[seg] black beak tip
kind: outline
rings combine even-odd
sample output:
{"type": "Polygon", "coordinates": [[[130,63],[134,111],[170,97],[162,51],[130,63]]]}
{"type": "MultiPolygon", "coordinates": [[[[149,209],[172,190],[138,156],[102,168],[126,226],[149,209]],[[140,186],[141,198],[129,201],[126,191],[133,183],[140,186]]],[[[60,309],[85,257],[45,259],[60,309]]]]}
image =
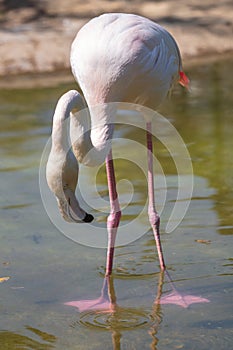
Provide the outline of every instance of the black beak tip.
{"type": "Polygon", "coordinates": [[[83,222],[88,223],[92,222],[94,218],[91,214],[86,213],[85,218],[84,216],[83,222]]]}

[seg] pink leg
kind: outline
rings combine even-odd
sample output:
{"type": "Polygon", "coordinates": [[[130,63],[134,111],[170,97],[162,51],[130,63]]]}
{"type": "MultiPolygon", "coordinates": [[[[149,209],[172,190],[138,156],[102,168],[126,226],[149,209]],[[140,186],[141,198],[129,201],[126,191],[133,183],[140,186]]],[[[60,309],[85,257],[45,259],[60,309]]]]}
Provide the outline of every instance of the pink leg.
{"type": "Polygon", "coordinates": [[[106,267],[106,276],[111,275],[112,271],[114,252],[115,243],[117,231],[119,224],[121,216],[121,212],[119,204],[118,197],[116,189],[116,183],[115,179],[114,166],[112,156],[112,151],[110,151],[106,159],[106,166],[108,186],[109,191],[110,207],[110,213],[107,220],[108,238],[107,260],[106,267]]]}
{"type": "Polygon", "coordinates": [[[147,138],[148,160],[148,195],[149,199],[148,212],[149,220],[152,227],[156,243],[158,254],[161,270],[165,270],[165,265],[160,238],[159,229],[160,223],[160,219],[158,214],[155,208],[154,187],[153,163],[153,146],[152,141],[151,126],[151,122],[147,122],[146,124],[147,130],[147,138]]]}

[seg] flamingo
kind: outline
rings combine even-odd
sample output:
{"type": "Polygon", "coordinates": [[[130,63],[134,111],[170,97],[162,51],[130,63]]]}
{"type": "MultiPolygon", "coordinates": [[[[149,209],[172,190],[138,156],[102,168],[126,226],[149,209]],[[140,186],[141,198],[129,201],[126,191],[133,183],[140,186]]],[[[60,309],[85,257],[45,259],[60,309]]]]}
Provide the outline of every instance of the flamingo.
{"type": "MultiPolygon", "coordinates": [[[[180,51],[172,35],[158,24],[144,17],[132,14],[118,13],[108,13],[92,19],[80,29],[72,44],[71,51],[71,66],[73,74],[81,89],[84,97],[75,90],[68,91],[58,101],[53,118],[52,141],[51,153],[48,160],[46,173],[48,185],[57,198],[59,208],[64,219],[68,221],[80,223],[91,222],[93,217],[81,208],[75,194],[75,189],[77,185],[80,162],[90,166],[95,166],[106,161],[106,169],[109,192],[110,213],[107,219],[108,240],[106,270],[106,277],[112,274],[114,250],[117,231],[121,216],[120,205],[118,199],[112,154],[111,141],[113,135],[115,112],[111,106],[111,102],[133,102],[154,110],[161,104],[174,84],[178,82],[185,87],[188,87],[189,80],[183,71],[180,51]],[[82,110],[87,106],[90,113],[91,127],[90,129],[88,117],[75,118],[72,109],[82,110]],[[67,136],[63,123],[70,115],[70,135],[72,146],[72,151],[69,147],[67,136]]],[[[145,116],[148,156],[148,216],[155,238],[161,271],[166,269],[160,238],[159,226],[160,219],[155,206],[152,150],[151,118],[145,116]]]]}

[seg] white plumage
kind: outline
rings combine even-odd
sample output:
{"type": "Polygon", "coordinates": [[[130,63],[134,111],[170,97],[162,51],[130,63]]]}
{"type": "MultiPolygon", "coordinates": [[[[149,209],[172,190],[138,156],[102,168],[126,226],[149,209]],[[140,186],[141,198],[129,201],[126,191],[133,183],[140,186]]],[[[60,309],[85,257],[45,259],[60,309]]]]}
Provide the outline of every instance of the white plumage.
{"type": "MultiPolygon", "coordinates": [[[[117,229],[121,215],[120,207],[118,202],[111,150],[111,141],[114,129],[115,107],[111,102],[132,102],[155,109],[164,99],[173,85],[179,81],[181,85],[188,86],[188,79],[182,71],[181,58],[177,44],[171,35],[159,25],[143,17],[131,14],[112,13],[102,15],[89,21],[78,33],[72,45],[71,54],[71,65],[73,73],[84,95],[84,101],[78,92],[73,90],[64,94],[58,102],[53,119],[52,147],[47,166],[47,180],[50,188],[57,198],[61,213],[67,221],[82,222],[89,222],[93,220],[93,216],[87,213],[81,208],[75,195],[75,190],[78,179],[78,161],[91,166],[102,163],[106,159],[106,164],[111,212],[108,218],[107,224],[109,236],[106,275],[110,275],[112,270],[114,247],[117,229]],[[70,116],[70,135],[73,150],[68,151],[69,145],[63,122],[70,116]],[[90,112],[74,116],[71,112],[73,108],[84,109],[87,103],[90,112]]],[[[148,156],[148,191],[149,205],[148,210],[149,218],[154,234],[157,246],[161,269],[165,269],[159,234],[159,217],[155,209],[152,156],[151,121],[146,119],[148,156]]]]}

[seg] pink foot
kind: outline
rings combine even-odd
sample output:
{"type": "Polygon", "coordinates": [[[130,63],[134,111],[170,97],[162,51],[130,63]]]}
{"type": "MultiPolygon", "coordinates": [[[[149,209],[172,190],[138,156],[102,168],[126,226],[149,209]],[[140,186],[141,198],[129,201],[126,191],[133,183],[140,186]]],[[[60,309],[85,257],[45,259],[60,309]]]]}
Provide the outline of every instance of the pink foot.
{"type": "Polygon", "coordinates": [[[191,304],[198,303],[203,303],[210,302],[210,300],[198,296],[190,295],[183,295],[175,290],[173,290],[170,294],[161,297],[160,300],[157,301],[157,303],[162,304],[174,304],[184,308],[188,308],[191,304]]]}
{"type": "Polygon", "coordinates": [[[188,308],[191,304],[198,303],[203,303],[210,302],[210,300],[198,296],[181,294],[182,293],[178,292],[172,280],[168,271],[165,271],[165,274],[171,286],[172,290],[172,292],[166,295],[162,296],[162,287],[163,283],[164,273],[161,274],[159,286],[159,290],[157,294],[157,297],[155,301],[155,304],[174,304],[184,308],[188,308]]]}
{"type": "Polygon", "coordinates": [[[100,297],[96,299],[76,300],[68,302],[65,302],[64,305],[66,305],[78,308],[79,312],[88,311],[92,310],[98,312],[110,313],[114,312],[115,308],[116,308],[115,295],[113,285],[113,283],[110,277],[105,277],[100,297]]]}
{"type": "Polygon", "coordinates": [[[64,303],[64,305],[66,305],[78,308],[79,312],[88,311],[92,310],[95,311],[102,311],[108,313],[109,311],[109,313],[113,312],[113,308],[111,302],[102,297],[99,298],[90,300],[77,300],[64,303]]]}

